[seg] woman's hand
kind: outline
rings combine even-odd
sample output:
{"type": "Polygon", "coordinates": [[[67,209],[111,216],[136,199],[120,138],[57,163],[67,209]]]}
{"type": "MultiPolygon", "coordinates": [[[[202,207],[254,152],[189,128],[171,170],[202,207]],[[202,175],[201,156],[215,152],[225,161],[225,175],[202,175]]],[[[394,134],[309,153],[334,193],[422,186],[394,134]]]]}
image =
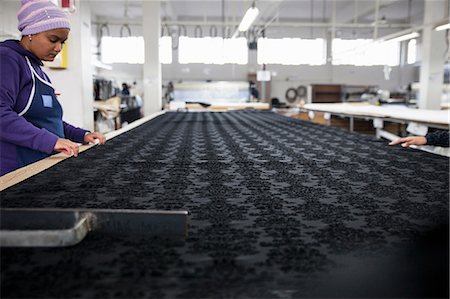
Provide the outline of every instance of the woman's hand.
{"type": "Polygon", "coordinates": [[[74,155],[76,158],[78,155],[79,149],[79,145],[69,140],[61,138],[58,138],[58,139],[54,147],[54,150],[65,154],[68,156],[74,155]]]}
{"type": "Polygon", "coordinates": [[[84,142],[87,143],[96,143],[97,139],[98,141],[98,143],[103,145],[104,144],[106,143],[106,137],[102,134],[98,132],[94,132],[92,133],[87,133],[84,137],[84,142]]]}
{"type": "Polygon", "coordinates": [[[427,139],[425,137],[421,136],[408,136],[410,137],[401,138],[393,141],[388,144],[390,145],[394,145],[401,144],[402,147],[408,147],[411,145],[424,145],[427,143],[427,139]]]}

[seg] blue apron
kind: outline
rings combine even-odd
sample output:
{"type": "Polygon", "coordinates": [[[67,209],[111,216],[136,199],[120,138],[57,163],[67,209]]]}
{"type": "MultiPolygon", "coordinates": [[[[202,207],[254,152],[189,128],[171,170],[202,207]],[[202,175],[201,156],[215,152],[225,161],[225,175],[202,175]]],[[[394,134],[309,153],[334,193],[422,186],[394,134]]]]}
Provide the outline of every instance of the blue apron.
{"type": "MultiPolygon", "coordinates": [[[[62,108],[55,95],[54,89],[51,84],[37,74],[27,57],[25,57],[29,66],[32,75],[33,87],[27,105],[19,115],[23,116],[30,123],[39,128],[43,128],[61,138],[65,138],[62,117],[62,108]]],[[[22,167],[26,165],[37,161],[49,156],[47,153],[42,152],[29,148],[18,146],[17,149],[18,167],[22,167]]]]}

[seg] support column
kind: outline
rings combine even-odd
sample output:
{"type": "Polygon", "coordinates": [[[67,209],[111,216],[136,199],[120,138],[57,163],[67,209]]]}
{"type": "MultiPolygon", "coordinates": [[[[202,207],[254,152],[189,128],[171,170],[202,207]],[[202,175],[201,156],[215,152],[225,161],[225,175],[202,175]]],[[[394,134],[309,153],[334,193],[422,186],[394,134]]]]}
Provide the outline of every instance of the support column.
{"type": "Polygon", "coordinates": [[[143,98],[144,104],[144,115],[149,115],[153,113],[161,111],[162,107],[162,85],[161,66],[159,56],[159,40],[161,32],[160,11],[160,1],[146,1],[142,1],[143,13],[143,35],[145,43],[145,60],[143,72],[143,80],[144,94],[143,98]]]}
{"type": "Polygon", "coordinates": [[[445,31],[440,31],[438,32],[434,30],[434,22],[441,20],[445,17],[446,9],[446,0],[425,0],[424,23],[425,25],[422,32],[422,58],[420,70],[420,83],[419,100],[418,104],[420,109],[440,109],[443,87],[444,66],[446,58],[445,31]]]}

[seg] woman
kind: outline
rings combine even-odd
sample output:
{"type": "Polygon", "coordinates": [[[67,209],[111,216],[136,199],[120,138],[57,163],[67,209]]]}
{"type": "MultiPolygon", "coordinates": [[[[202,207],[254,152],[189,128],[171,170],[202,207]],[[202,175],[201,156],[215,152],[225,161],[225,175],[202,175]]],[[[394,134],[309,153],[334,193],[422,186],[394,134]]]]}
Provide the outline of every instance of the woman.
{"type": "Polygon", "coordinates": [[[68,18],[64,12],[48,0],[22,0],[22,6],[17,15],[19,23],[18,28],[21,32],[22,37],[20,41],[10,40],[0,43],[0,55],[1,59],[0,80],[0,176],[11,171],[44,158],[56,151],[71,155],[78,156],[78,143],[94,143],[97,139],[100,144],[104,144],[106,140],[102,134],[74,127],[62,120],[62,108],[56,97],[55,92],[48,77],[41,69],[42,61],[53,61],[55,57],[62,49],[64,43],[68,37],[70,26],[68,18]]]}

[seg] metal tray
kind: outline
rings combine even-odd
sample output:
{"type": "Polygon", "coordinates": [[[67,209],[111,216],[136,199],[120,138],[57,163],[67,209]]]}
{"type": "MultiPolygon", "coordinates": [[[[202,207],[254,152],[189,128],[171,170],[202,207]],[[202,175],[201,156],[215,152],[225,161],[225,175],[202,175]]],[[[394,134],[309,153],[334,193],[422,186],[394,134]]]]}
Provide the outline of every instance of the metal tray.
{"type": "Polygon", "coordinates": [[[171,239],[186,239],[187,233],[188,211],[135,210],[87,209],[28,209],[2,208],[0,212],[0,246],[7,247],[55,247],[75,245],[82,241],[89,232],[96,232],[114,234],[123,234],[141,236],[160,236],[171,239]]]}

